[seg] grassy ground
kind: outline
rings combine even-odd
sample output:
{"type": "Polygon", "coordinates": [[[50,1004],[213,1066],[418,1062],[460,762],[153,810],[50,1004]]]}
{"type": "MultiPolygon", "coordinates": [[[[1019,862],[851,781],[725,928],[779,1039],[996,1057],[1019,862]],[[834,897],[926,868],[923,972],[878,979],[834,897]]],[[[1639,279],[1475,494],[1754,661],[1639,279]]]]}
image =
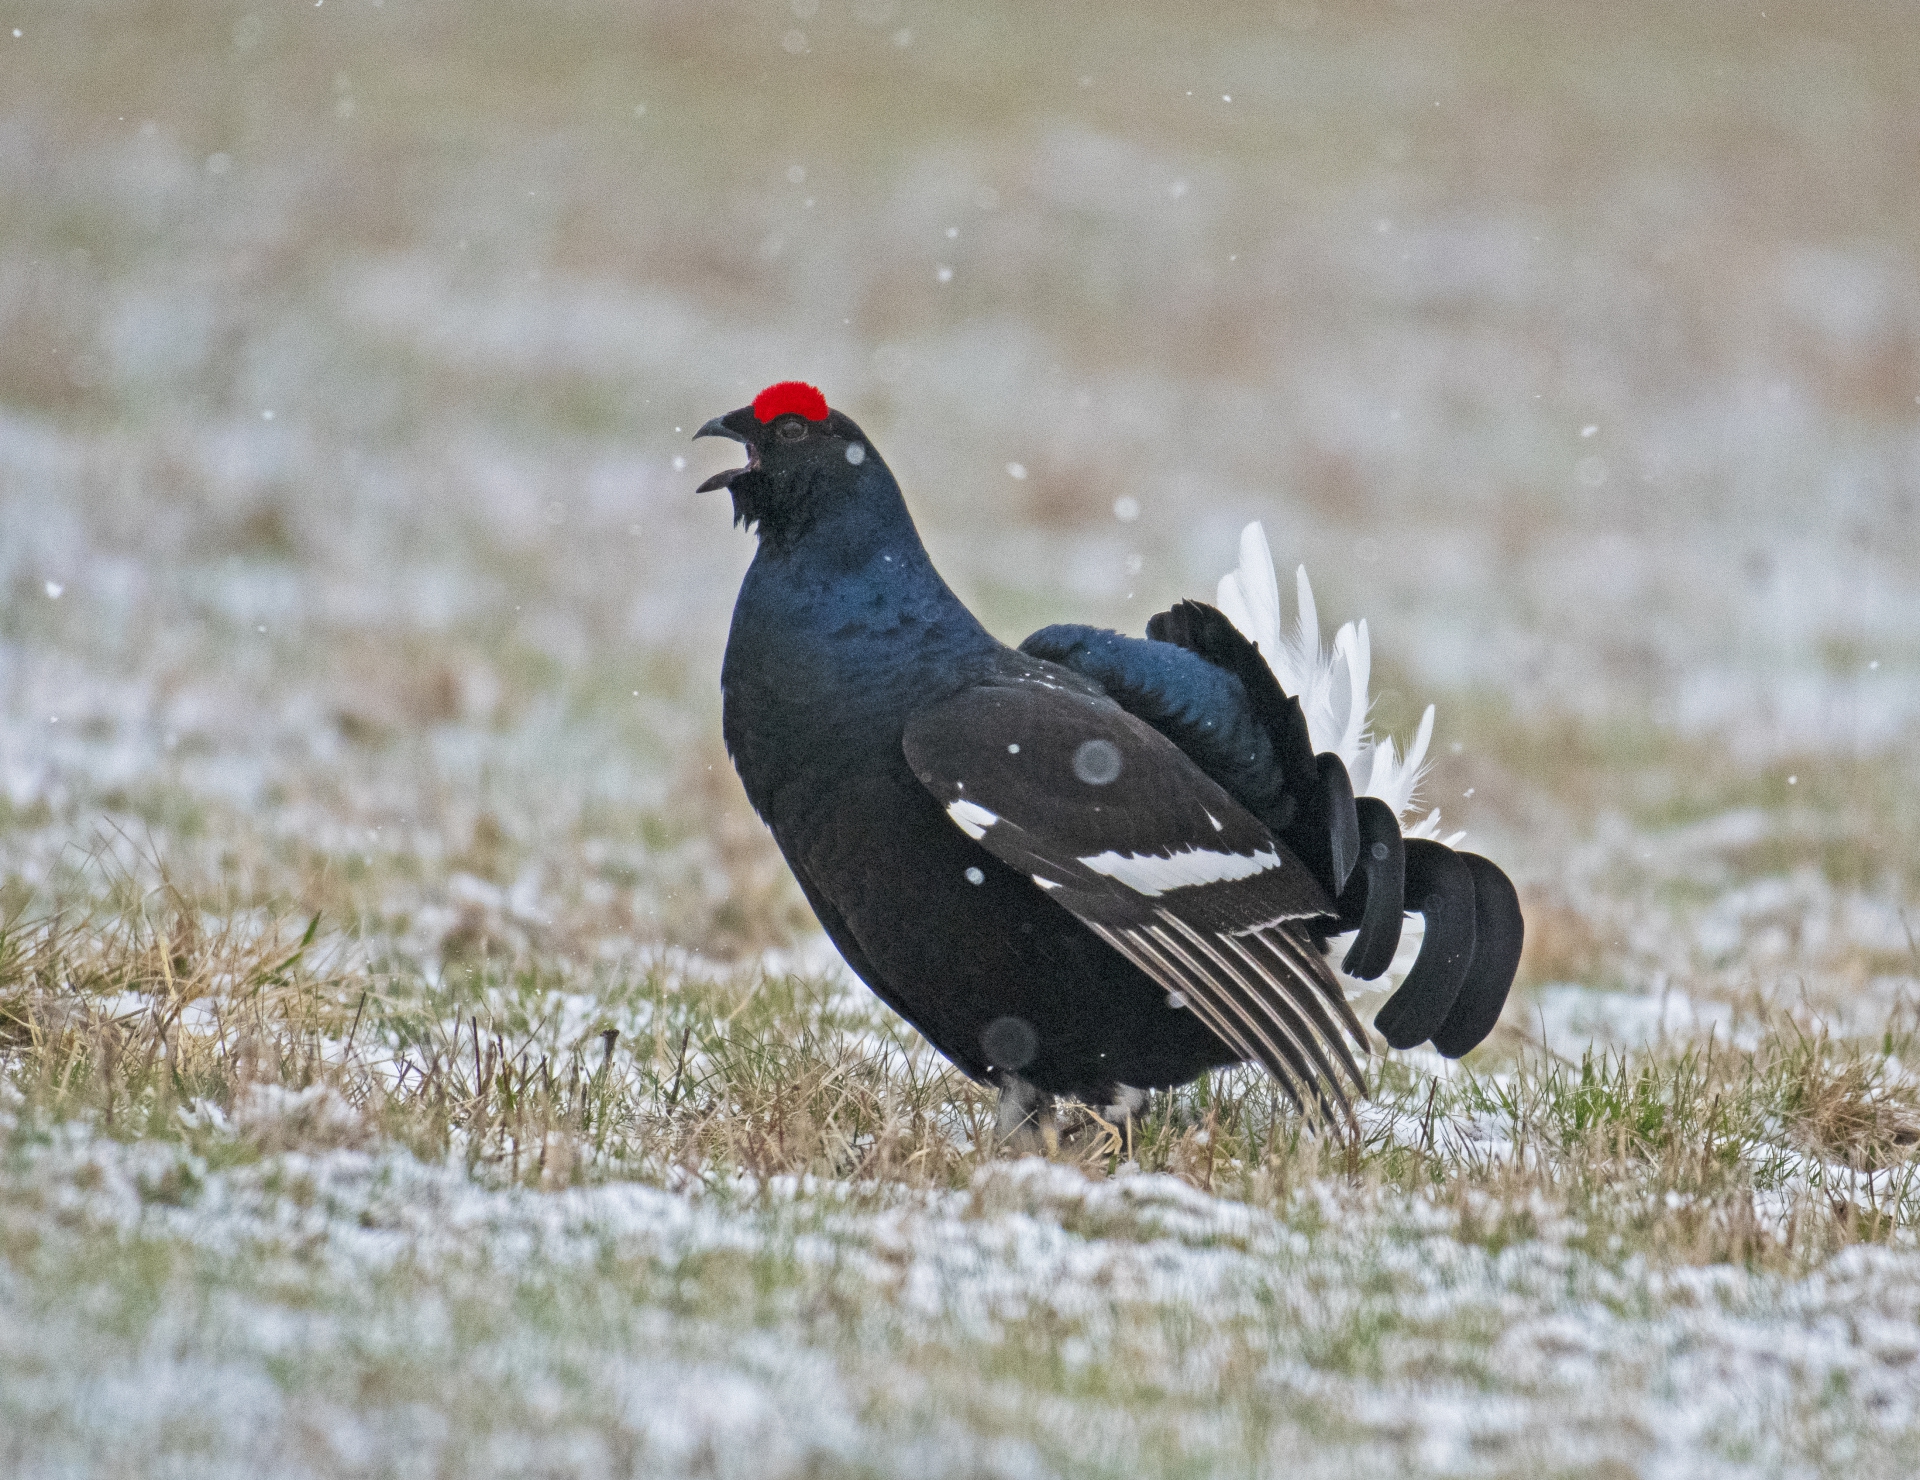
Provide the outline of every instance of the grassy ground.
{"type": "Polygon", "coordinates": [[[307,933],[204,923],[162,895],[143,912],[13,931],[5,955],[6,1127],[1,1427],[18,1473],[139,1467],[156,1455],[193,1473],[1240,1473],[1272,1466],[1338,1475],[1388,1468],[1518,1474],[1819,1468],[1840,1452],[1869,1473],[1898,1473],[1917,1457],[1909,1368],[1920,1348],[1920,1261],[1912,1256],[1920,1111],[1910,1013],[1874,1041],[1840,1039],[1776,1012],[1624,1053],[1521,1048],[1464,1070],[1404,1056],[1381,1065],[1359,1145],[1306,1137],[1258,1076],[1238,1071],[1163,1099],[1130,1137],[1088,1116],[1055,1166],[996,1157],[988,1102],[841,981],[791,972],[720,976],[686,962],[635,963],[587,981],[532,962],[442,979],[318,960],[307,933]]]}
{"type": "Polygon", "coordinates": [[[0,1468],[16,1474],[1909,1475],[1920,1457],[1920,1050],[1920,219],[1920,49],[1898,4],[1339,4],[1214,7],[1204,23],[1139,6],[938,8],[901,0],[733,5],[0,3],[0,1468]],[[989,1104],[852,984],[821,941],[718,749],[715,668],[746,541],[692,485],[728,458],[689,429],[788,374],[814,377],[887,451],[943,570],[1005,637],[1056,619],[1139,625],[1173,597],[1206,594],[1256,516],[1335,621],[1369,616],[1387,727],[1441,705],[1429,799],[1522,885],[1529,951],[1502,1027],[1466,1064],[1383,1057],[1356,1146],[1307,1138],[1256,1077],[1224,1074],[1159,1101],[1129,1139],[1087,1117],[1056,1165],[1008,1161],[989,1143],[989,1104]]]}

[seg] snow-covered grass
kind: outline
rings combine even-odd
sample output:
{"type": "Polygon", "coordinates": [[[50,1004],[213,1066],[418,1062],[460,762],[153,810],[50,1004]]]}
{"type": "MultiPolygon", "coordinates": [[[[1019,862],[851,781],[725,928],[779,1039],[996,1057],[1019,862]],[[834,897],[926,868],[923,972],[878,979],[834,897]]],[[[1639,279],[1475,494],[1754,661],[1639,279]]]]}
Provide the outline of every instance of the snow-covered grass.
{"type": "Polygon", "coordinates": [[[1840,1453],[1858,1473],[1894,1474],[1914,1463],[1920,1291],[1912,1258],[1861,1245],[1803,1276],[1606,1261],[1551,1237],[1493,1243],[1454,1212],[1396,1191],[1313,1189],[1277,1217],[1204,1197],[1165,1176],[1099,1182],[1036,1162],[983,1169],[964,1190],[844,1201],[785,1185],[689,1199],[627,1184],[555,1195],[492,1191],[395,1153],[333,1152],[215,1170],[188,1153],[63,1136],[10,1157],[6,1234],[32,1247],[10,1261],[0,1397],[18,1475],[105,1472],[248,1474],[1182,1475],[1200,1473],[1733,1473],[1829,1466],[1840,1453]]]}
{"type": "Polygon", "coordinates": [[[1381,1063],[1355,1146],[1313,1140],[1255,1073],[1228,1073],[1161,1100],[1130,1136],[1084,1113],[1057,1164],[998,1157],[987,1102],[837,978],[662,962],[587,984],[530,971],[439,981],[325,960],[317,940],[157,913],[12,929],[0,978],[4,1154],[0,1161],[0,1418],[14,1472],[722,1474],[1191,1474],[1291,1465],[1322,1474],[1789,1471],[1845,1453],[1862,1473],[1899,1473],[1920,1455],[1920,1090],[1911,1010],[1873,1042],[1841,1041],[1772,1011],[1632,1053],[1518,1048],[1466,1069],[1418,1054],[1381,1063]]]}
{"type": "Polygon", "coordinates": [[[1918,1467],[1920,1027],[1920,63],[1906,6],[1429,4],[934,6],[916,0],[498,3],[23,2],[0,18],[0,1463],[5,1474],[1910,1474],[1918,1467]],[[1308,1140],[1254,1075],[1221,1075],[1156,1103],[1129,1140],[1083,1116],[1057,1164],[1009,1163],[985,1140],[990,1106],[856,986],[824,946],[717,745],[716,659],[747,542],[693,486],[728,456],[686,433],[788,375],[812,377],[886,449],[945,572],[1005,637],[1060,619],[1124,626],[1213,584],[1258,518],[1282,575],[1305,563],[1327,631],[1367,619],[1376,728],[1406,740],[1438,704],[1422,797],[1521,884],[1529,948],[1506,1020],[1464,1066],[1417,1054],[1380,1061],[1356,1146],[1308,1140]]]}
{"type": "MultiPolygon", "coordinates": [[[[803,1175],[859,1184],[954,1187],[995,1156],[984,1097],[843,974],[731,968],[667,957],[579,974],[556,962],[454,970],[435,979],[395,965],[355,964],[350,947],[316,940],[317,920],[296,938],[255,920],[216,920],[159,895],[142,912],[14,923],[0,939],[0,1072],[33,1125],[83,1120],[104,1134],[194,1142],[204,1134],[264,1150],[385,1140],[462,1167],[481,1183],[555,1188],[625,1178],[678,1188],[803,1175]]],[[[1879,1238],[1908,1221],[1904,1148],[1920,1137],[1912,1004],[1887,1016],[1874,1040],[1836,1035],[1776,1006],[1657,1002],[1557,985],[1537,999],[1548,1042],[1530,1041],[1524,1020],[1503,1029],[1502,1051],[1456,1067],[1427,1053],[1380,1058],[1359,1144],[1320,1141],[1305,1132],[1261,1074],[1237,1070],[1165,1097],[1130,1127],[1082,1114],[1065,1154],[1094,1171],[1171,1171],[1203,1187],[1260,1202],[1307,1178],[1329,1175],[1465,1190],[1487,1177],[1602,1205],[1620,1194],[1791,1198],[1843,1178],[1879,1238]],[[1583,1028],[1598,1046],[1571,1048],[1583,1028]]],[[[1799,1246],[1774,1227],[1740,1257],[1792,1260],[1799,1246]]],[[[1825,1216],[1800,1231],[1825,1248],[1825,1216]]],[[[1851,1237],[1855,1211],[1828,1207],[1851,1237]]]]}

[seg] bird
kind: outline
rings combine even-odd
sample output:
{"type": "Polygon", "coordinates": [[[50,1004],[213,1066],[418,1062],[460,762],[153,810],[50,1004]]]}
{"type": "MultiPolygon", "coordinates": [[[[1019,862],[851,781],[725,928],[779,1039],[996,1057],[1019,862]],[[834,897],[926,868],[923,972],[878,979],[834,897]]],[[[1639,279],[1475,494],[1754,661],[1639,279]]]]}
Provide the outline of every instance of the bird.
{"type": "Polygon", "coordinates": [[[748,461],[704,480],[700,492],[723,489],[758,546],[738,592],[721,669],[723,740],[749,801],[769,830],[826,935],[865,984],[963,1073],[998,1090],[997,1130],[1012,1144],[1053,1143],[1055,1104],[1064,1097],[1130,1116],[1154,1093],[1234,1063],[1260,1064],[1299,1111],[1341,1136],[1354,1133],[1373,1045],[1325,952],[1335,935],[1355,932],[1342,967],[1365,980],[1388,969],[1409,909],[1427,922],[1417,961],[1373,1023],[1392,1049],[1426,1042],[1457,1058],[1493,1029],[1518,964],[1524,926],[1515,890],[1496,864],[1435,838],[1437,813],[1403,835],[1398,825],[1431,732],[1431,710],[1405,758],[1365,730],[1366,629],[1345,629],[1324,656],[1303,569],[1300,623],[1290,645],[1280,631],[1270,555],[1256,525],[1212,604],[1187,600],[1153,617],[1143,638],[1078,624],[1050,625],[1012,647],[992,635],[934,569],[895,476],[863,430],[810,383],[783,380],[695,433],[742,443],[748,461]],[[1356,795],[1348,765],[1366,761],[1367,781],[1356,795]]]}

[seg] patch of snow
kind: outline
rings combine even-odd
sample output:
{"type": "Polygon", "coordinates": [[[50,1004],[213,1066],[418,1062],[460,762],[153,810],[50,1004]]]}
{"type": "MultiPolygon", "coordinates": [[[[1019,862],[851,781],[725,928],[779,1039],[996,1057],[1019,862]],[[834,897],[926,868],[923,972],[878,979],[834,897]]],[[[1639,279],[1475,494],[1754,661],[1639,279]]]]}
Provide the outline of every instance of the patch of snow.
{"type": "Polygon", "coordinates": [[[1588,1047],[1616,1050],[1640,1048],[1669,1039],[1703,1039],[1716,1033],[1725,1041],[1731,1037],[1736,1013],[1729,1004],[1710,1001],[1697,1002],[1679,989],[1653,990],[1644,995],[1599,990],[1563,982],[1541,988],[1537,997],[1537,1017],[1547,1046],[1559,1054],[1576,1059],[1588,1047]]]}
{"type": "Polygon", "coordinates": [[[493,1189],[395,1152],[285,1153],[218,1171],[176,1146],[125,1145],[59,1126],[16,1145],[5,1170],[0,1229],[33,1259],[0,1266],[0,1415],[29,1474],[124,1465],[236,1476],[285,1473],[295,1446],[322,1438],[336,1464],[522,1474],[534,1456],[565,1456],[571,1474],[795,1476],[823,1467],[935,1474],[1050,1473],[1049,1446],[1115,1462],[1170,1423],[1190,1424],[1195,1462],[1229,1470],[1256,1409],[1293,1436],[1290,1463],[1316,1473],[1480,1474],[1610,1464],[1646,1474],[1738,1473],[1739,1455],[1770,1454],[1789,1469],[1841,1441],[1887,1457],[1920,1435],[1920,1252],[1854,1247],[1799,1280],[1713,1269],[1611,1268],[1576,1250],[1544,1202],[1538,1237],[1494,1249],[1457,1238],[1457,1214],[1426,1198],[1329,1182],[1304,1187],[1284,1220],[1157,1175],[1096,1180],[1039,1159],[990,1165],[957,1193],[864,1192],[807,1178],[682,1196],[624,1183],[556,1193],[493,1189]],[[1037,1358],[1016,1439],[986,1416],[1017,1391],[993,1367],[1037,1358]],[[1154,1394],[1116,1407],[1100,1385],[1148,1373],[1154,1394]],[[1049,1389],[1047,1351],[1079,1377],[1049,1389]],[[59,1301],[33,1299],[31,1280],[62,1280],[59,1301]],[[184,1276],[141,1284],[156,1255],[184,1276]]]}

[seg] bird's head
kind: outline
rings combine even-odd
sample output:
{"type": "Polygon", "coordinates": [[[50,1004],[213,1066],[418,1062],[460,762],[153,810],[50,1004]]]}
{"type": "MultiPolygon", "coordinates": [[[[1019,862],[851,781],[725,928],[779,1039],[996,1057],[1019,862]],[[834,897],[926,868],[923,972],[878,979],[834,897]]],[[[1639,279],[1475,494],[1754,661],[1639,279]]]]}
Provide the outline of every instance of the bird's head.
{"type": "Polygon", "coordinates": [[[749,456],[745,466],[717,473],[700,484],[700,492],[725,487],[731,494],[736,522],[757,526],[763,535],[780,534],[810,523],[822,500],[858,487],[855,470],[878,459],[859,427],[849,417],[830,409],[818,388],[792,380],[767,387],[747,406],[707,421],[694,437],[719,436],[743,443],[749,456]]]}

